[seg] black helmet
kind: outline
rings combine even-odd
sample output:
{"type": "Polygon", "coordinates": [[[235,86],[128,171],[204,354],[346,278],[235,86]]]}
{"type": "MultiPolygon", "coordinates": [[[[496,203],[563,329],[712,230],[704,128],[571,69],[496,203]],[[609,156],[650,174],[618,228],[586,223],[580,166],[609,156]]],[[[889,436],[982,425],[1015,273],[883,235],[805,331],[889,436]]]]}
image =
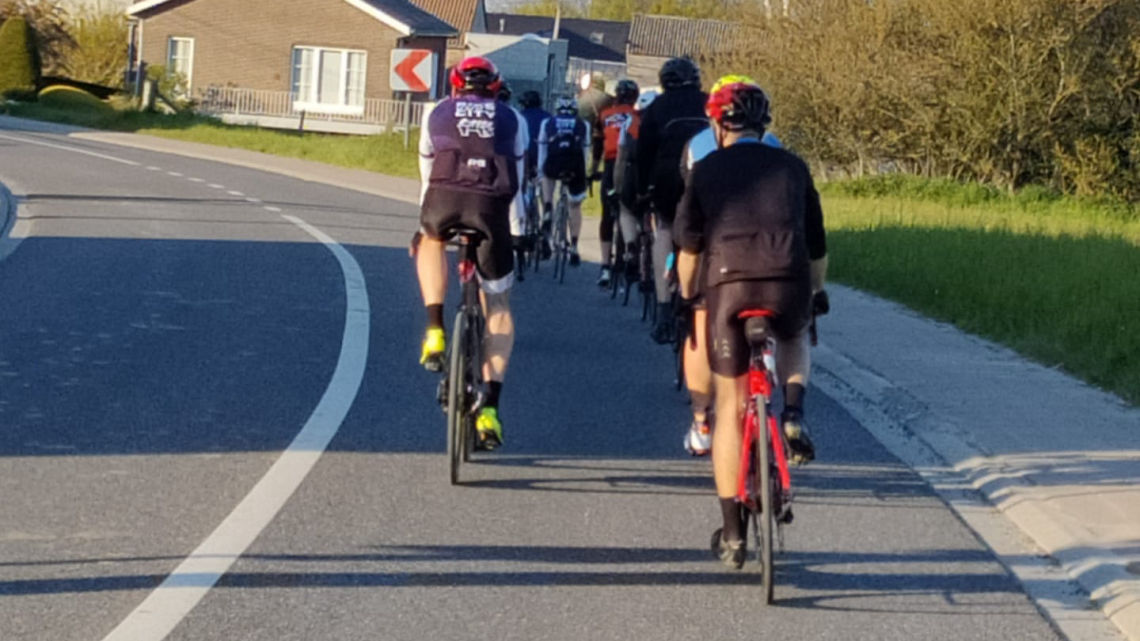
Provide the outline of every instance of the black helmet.
{"type": "Polygon", "coordinates": [[[664,63],[659,73],[659,78],[662,88],[666,90],[675,89],[680,87],[700,84],[700,70],[694,61],[687,57],[669,59],[664,63]]]}
{"type": "Polygon", "coordinates": [[[539,92],[534,90],[528,90],[523,93],[519,101],[522,107],[527,108],[534,108],[541,107],[543,102],[542,98],[539,92]]]}
{"type": "Polygon", "coordinates": [[[635,103],[640,93],[639,87],[636,82],[630,79],[622,79],[617,84],[615,91],[615,97],[618,103],[623,104],[631,104],[635,103]]]}

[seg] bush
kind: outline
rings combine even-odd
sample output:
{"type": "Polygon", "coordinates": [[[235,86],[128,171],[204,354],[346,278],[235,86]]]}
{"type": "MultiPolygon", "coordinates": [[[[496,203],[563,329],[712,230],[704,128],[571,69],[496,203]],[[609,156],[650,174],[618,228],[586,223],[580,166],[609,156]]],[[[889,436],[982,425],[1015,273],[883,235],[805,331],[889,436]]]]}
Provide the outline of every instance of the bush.
{"type": "Polygon", "coordinates": [[[37,77],[31,41],[31,34],[27,23],[22,17],[14,16],[5,21],[0,28],[0,98],[23,98],[34,93],[37,77]]]}
{"type": "Polygon", "coordinates": [[[110,106],[91,94],[80,89],[64,85],[53,85],[42,90],[39,94],[39,101],[43,106],[67,110],[93,111],[100,113],[108,113],[113,110],[110,106]]]}
{"type": "Polygon", "coordinates": [[[127,43],[129,36],[129,29],[126,15],[121,9],[105,8],[100,5],[84,5],[70,20],[69,31],[76,45],[64,56],[63,65],[71,79],[120,89],[124,86],[127,64],[127,43]]]}

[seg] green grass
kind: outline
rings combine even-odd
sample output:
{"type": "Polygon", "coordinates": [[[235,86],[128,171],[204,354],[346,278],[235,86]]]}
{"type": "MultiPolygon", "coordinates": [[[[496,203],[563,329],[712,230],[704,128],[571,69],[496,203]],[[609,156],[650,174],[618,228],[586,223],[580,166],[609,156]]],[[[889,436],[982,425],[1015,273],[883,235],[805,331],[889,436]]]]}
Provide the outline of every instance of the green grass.
{"type": "Polygon", "coordinates": [[[132,132],[200,143],[239,148],[405,177],[418,178],[418,166],[415,144],[417,134],[413,131],[411,149],[403,149],[403,134],[387,134],[368,136],[351,136],[290,131],[224,124],[213,118],[186,113],[167,115],[126,110],[99,111],[63,108],[31,103],[10,105],[5,110],[9,115],[106,130],[132,132]]]}
{"type": "Polygon", "coordinates": [[[903,196],[859,193],[840,183],[823,187],[832,279],[899,302],[922,313],[1006,345],[1046,365],[1059,367],[1134,403],[1140,402],[1140,259],[1140,221],[1124,205],[1082,202],[1055,196],[1034,205],[1019,197],[996,194],[972,202],[948,188],[903,196]]]}

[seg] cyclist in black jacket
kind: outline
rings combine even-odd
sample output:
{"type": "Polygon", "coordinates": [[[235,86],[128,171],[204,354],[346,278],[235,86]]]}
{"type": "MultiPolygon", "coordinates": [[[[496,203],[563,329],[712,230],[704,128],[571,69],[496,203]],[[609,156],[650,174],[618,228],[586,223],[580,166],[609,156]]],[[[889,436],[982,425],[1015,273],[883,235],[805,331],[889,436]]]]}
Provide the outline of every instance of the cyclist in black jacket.
{"type": "Polygon", "coordinates": [[[700,69],[689,58],[674,58],[665,62],[658,75],[663,91],[642,114],[638,140],[637,163],[639,182],[639,200],[652,202],[655,213],[654,219],[655,231],[653,257],[656,293],[659,301],[658,322],[652,334],[655,341],[666,344],[671,338],[671,314],[669,310],[669,295],[664,266],[668,255],[673,251],[672,227],[676,208],[683,192],[683,185],[680,173],[681,158],[685,145],[693,135],[709,126],[704,109],[708,96],[700,88],[700,69]]]}
{"type": "Polygon", "coordinates": [[[821,296],[827,261],[825,235],[819,197],[805,162],[789,152],[759,143],[770,120],[768,98],[756,84],[741,82],[725,85],[709,98],[707,106],[718,148],[694,166],[677,212],[676,229],[679,246],[678,273],[682,299],[691,301],[696,295],[698,261],[703,261],[703,281],[699,285],[707,304],[706,346],[714,377],[715,421],[712,450],[715,481],[724,519],[719,555],[726,564],[739,568],[744,560],[744,523],[736,497],[742,434],[741,412],[746,398],[749,350],[738,313],[752,308],[772,311],[771,327],[776,340],[776,370],[784,387],[785,408],[780,419],[795,462],[811,461],[815,451],[803,426],[803,399],[810,368],[808,332],[814,295],[821,296]]]}

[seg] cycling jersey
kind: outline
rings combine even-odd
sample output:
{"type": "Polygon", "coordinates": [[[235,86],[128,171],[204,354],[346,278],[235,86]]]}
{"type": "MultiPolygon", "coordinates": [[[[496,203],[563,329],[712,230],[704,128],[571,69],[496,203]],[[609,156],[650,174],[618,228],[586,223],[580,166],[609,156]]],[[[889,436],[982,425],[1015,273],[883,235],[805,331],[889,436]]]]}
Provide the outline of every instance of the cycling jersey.
{"type": "Polygon", "coordinates": [[[599,117],[598,125],[601,130],[603,141],[602,147],[594,152],[596,157],[600,154],[602,159],[609,161],[616,160],[621,135],[632,120],[635,112],[633,105],[625,104],[613,104],[602,111],[599,117]]]}
{"type": "Polygon", "coordinates": [[[657,214],[667,223],[672,221],[683,190],[680,168],[682,154],[685,144],[697,133],[709,125],[704,110],[707,95],[695,86],[686,86],[666,91],[652,102],[642,113],[638,143],[637,161],[639,180],[638,190],[645,194],[652,185],[653,201],[657,214]]]}
{"type": "Polygon", "coordinates": [[[683,198],[677,210],[678,216],[675,227],[676,240],[687,252],[704,253],[705,289],[730,281],[761,279],[805,279],[810,272],[810,261],[822,258],[827,252],[819,198],[806,164],[792,153],[753,142],[738,143],[710,154],[694,166],[683,198]]]}
{"type": "Polygon", "coordinates": [[[546,119],[551,117],[551,114],[540,107],[530,107],[522,110],[521,114],[526,121],[530,143],[528,147],[527,158],[527,165],[528,173],[536,167],[538,156],[538,144],[537,142],[541,125],[546,119]]]}
{"type": "Polygon", "coordinates": [[[525,122],[517,111],[491,97],[466,94],[443,100],[424,113],[419,144],[421,180],[421,228],[430,238],[447,239],[463,228],[479,231],[484,240],[478,246],[478,267],[486,290],[492,293],[507,291],[513,282],[512,235],[521,235],[524,210],[521,201],[520,178],[523,173],[523,160],[529,142],[525,122]]]}
{"type": "Polygon", "coordinates": [[[556,115],[546,120],[540,129],[538,144],[539,154],[538,163],[544,176],[550,179],[556,179],[563,174],[570,174],[569,186],[572,196],[578,197],[586,194],[585,155],[590,139],[590,126],[581,119],[575,116],[556,115]]]}
{"type": "MultiPolygon", "coordinates": [[[[707,156],[718,148],[713,128],[706,128],[691,138],[686,144],[685,151],[682,157],[682,174],[686,179],[694,164],[707,156]]],[[[783,148],[782,142],[772,132],[765,132],[760,140],[761,143],[775,148],[783,148]]]]}

